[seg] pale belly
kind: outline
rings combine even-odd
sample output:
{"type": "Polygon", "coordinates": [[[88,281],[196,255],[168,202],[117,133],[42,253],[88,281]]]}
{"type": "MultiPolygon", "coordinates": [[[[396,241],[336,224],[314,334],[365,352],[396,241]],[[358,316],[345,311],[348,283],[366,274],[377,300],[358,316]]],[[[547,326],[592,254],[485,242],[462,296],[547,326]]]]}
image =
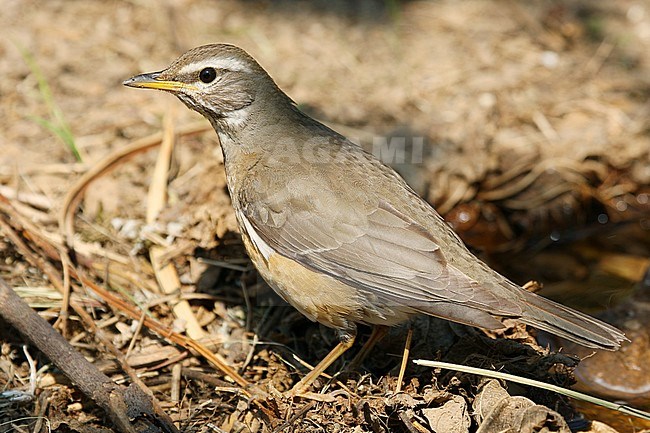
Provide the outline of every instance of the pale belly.
{"type": "MultiPolygon", "coordinates": [[[[329,327],[344,330],[354,330],[357,323],[392,326],[404,322],[414,313],[407,306],[389,305],[362,291],[343,283],[328,275],[315,272],[302,265],[275,252],[255,234],[251,226],[247,225],[245,234],[242,229],[242,237],[248,254],[263,279],[287,302],[308,318],[329,327]]],[[[245,218],[242,222],[246,225],[245,218]]]]}

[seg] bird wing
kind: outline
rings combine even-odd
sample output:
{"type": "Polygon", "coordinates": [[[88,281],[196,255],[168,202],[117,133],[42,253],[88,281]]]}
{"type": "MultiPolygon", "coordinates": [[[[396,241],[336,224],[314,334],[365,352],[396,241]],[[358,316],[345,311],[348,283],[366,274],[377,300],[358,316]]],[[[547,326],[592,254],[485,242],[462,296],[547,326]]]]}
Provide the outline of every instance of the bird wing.
{"type": "MultiPolygon", "coordinates": [[[[258,236],[275,251],[315,271],[327,274],[361,291],[390,303],[411,307],[416,310],[472,325],[493,328],[502,326],[491,315],[518,316],[522,313],[515,299],[505,298],[484,287],[454,266],[446,256],[436,235],[385,200],[379,199],[371,205],[341,199],[331,190],[321,189],[319,194],[313,194],[314,186],[293,184],[272,194],[260,193],[242,200],[244,215],[258,236]]],[[[444,221],[432,210],[431,212],[439,221],[442,236],[452,233],[444,221]]],[[[422,200],[405,187],[404,194],[412,194],[415,199],[422,200]]]]}

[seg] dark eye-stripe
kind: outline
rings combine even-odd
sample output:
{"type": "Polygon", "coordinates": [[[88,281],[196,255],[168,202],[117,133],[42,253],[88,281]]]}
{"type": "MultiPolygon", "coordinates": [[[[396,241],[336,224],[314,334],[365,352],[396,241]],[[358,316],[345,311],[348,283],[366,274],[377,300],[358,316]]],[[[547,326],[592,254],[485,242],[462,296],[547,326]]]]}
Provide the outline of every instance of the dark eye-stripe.
{"type": "Polygon", "coordinates": [[[210,83],[216,79],[217,73],[214,67],[207,67],[202,69],[199,73],[199,79],[204,83],[210,83]]]}

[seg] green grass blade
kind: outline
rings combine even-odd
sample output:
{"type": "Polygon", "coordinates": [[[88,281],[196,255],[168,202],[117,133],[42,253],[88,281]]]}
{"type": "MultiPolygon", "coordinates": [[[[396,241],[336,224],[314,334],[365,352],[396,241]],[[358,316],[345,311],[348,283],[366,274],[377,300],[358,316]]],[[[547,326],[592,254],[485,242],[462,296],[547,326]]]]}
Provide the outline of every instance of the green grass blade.
{"type": "Polygon", "coordinates": [[[31,54],[24,48],[18,46],[22,56],[37,81],[39,92],[48,109],[51,120],[40,118],[32,117],[32,119],[56,135],[73,154],[78,162],[82,162],[81,156],[76,145],[72,131],[65,119],[62,111],[55,102],[51,89],[40,68],[31,54]]]}

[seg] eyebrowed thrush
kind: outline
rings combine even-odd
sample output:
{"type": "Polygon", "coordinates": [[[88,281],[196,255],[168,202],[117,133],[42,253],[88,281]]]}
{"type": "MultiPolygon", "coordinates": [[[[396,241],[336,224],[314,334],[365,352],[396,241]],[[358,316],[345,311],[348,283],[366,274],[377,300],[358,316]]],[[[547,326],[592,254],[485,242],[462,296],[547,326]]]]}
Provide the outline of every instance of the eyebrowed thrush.
{"type": "Polygon", "coordinates": [[[175,94],[185,105],[206,117],[217,132],[221,143],[229,192],[246,249],[258,272],[280,296],[309,318],[339,331],[340,342],[323,361],[294,387],[295,394],[303,391],[335,360],[354,343],[357,323],[385,326],[396,325],[418,312],[481,328],[496,329],[504,327],[498,318],[512,318],[591,348],[615,350],[626,337],[621,331],[592,317],[528,292],[490,268],[471,253],[438,213],[412,190],[395,171],[341,135],[301,112],[258,63],[242,49],[230,45],[216,44],[198,47],[187,52],[162,71],[134,76],[124,82],[125,86],[163,90],[175,94]]]}

